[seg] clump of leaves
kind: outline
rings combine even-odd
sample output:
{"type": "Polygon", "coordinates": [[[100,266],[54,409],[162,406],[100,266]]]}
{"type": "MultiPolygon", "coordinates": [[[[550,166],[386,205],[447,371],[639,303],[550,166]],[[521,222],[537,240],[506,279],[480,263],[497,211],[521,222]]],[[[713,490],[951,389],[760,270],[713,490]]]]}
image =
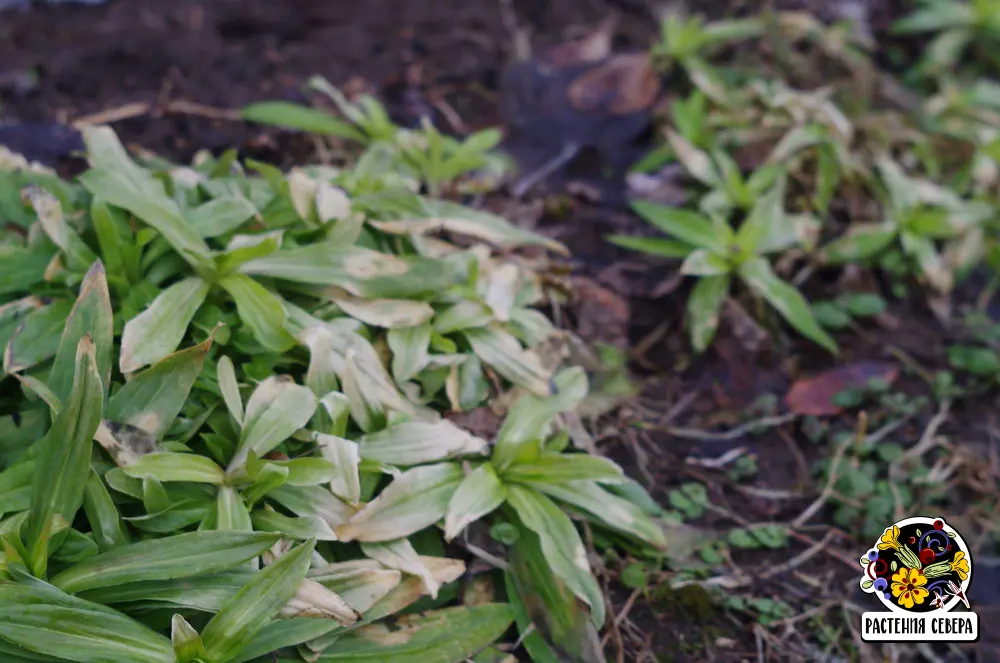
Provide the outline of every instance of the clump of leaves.
{"type": "Polygon", "coordinates": [[[73,183],[17,165],[0,173],[0,192],[14,190],[25,197],[0,209],[7,228],[0,237],[0,326],[5,374],[0,429],[0,650],[13,660],[233,663],[283,658],[463,661],[499,638],[515,620],[525,634],[549,618],[533,635],[562,650],[578,633],[557,628],[565,622],[593,635],[604,621],[604,602],[572,515],[622,539],[660,550],[666,541],[657,517],[614,462],[573,449],[575,413],[589,390],[583,369],[561,366],[567,337],[531,306],[544,300],[543,277],[517,256],[516,249],[533,245],[564,252],[563,246],[486,213],[419,194],[391,177],[373,186],[376,170],[303,167],[286,174],[262,163],[237,163],[234,152],[190,166],[136,164],[107,127],[84,130],[91,168],[73,183]],[[531,571],[517,572],[513,602],[447,605],[445,587],[464,574],[464,562],[444,556],[444,545],[477,521],[510,526],[531,571]],[[482,408],[497,397],[509,408],[495,439],[470,433],[441,415],[482,408]],[[524,622],[518,607],[537,593],[552,601],[524,622]],[[401,617],[392,628],[379,621],[419,603],[433,611],[401,617]],[[473,237],[479,244],[463,249],[440,236],[440,231],[473,237]]]}
{"type": "Polygon", "coordinates": [[[715,336],[721,315],[721,310],[735,279],[745,285],[753,294],[769,304],[801,334],[834,353],[837,349],[835,342],[818,324],[808,303],[798,290],[778,277],[766,257],[800,243],[803,232],[798,219],[784,211],[784,178],[756,201],[739,228],[735,229],[719,215],[707,216],[690,211],[641,202],[634,203],[635,209],[646,220],[669,235],[670,239],[612,236],[610,240],[622,246],[655,255],[684,259],[680,272],[698,279],[689,297],[687,307],[687,323],[692,345],[698,353],[709,347],[715,336]]]}
{"type": "Polygon", "coordinates": [[[472,134],[460,140],[441,134],[425,117],[420,130],[405,129],[395,124],[379,101],[367,94],[352,102],[338,89],[321,77],[313,77],[306,86],[322,94],[333,103],[340,116],[318,109],[282,101],[258,102],[243,109],[243,117],[250,121],[334,137],[362,145],[365,149],[354,172],[354,177],[363,177],[371,168],[379,168],[383,171],[373,184],[383,186],[391,173],[393,180],[414,186],[425,186],[432,195],[439,195],[447,185],[464,193],[491,188],[510,169],[510,160],[494,150],[502,137],[497,129],[487,129],[472,134]]]}
{"type": "Polygon", "coordinates": [[[960,63],[967,50],[971,48],[995,67],[1000,65],[1000,59],[996,54],[996,48],[1000,41],[1000,4],[995,0],[921,0],[918,7],[894,24],[893,32],[904,35],[927,35],[937,33],[925,48],[916,70],[925,75],[938,76],[946,73],[960,63]]]}

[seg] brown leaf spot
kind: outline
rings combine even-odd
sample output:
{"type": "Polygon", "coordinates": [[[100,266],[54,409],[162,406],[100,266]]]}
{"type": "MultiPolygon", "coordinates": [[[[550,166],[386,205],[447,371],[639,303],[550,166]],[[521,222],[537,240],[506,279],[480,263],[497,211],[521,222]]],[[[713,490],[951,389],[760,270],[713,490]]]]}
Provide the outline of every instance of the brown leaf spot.
{"type": "Polygon", "coordinates": [[[862,388],[873,379],[878,379],[890,384],[898,378],[899,372],[898,366],[887,362],[876,362],[862,361],[848,364],[835,368],[810,378],[800,379],[794,384],[785,397],[785,403],[791,412],[802,415],[821,416],[837,415],[842,409],[832,401],[839,392],[854,388],[862,388]]]}

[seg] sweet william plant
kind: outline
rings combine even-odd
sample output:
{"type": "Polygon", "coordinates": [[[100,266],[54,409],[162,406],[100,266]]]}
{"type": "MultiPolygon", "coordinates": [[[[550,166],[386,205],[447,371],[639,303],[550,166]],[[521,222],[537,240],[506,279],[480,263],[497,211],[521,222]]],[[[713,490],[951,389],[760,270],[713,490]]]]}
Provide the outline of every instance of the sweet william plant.
{"type": "Polygon", "coordinates": [[[91,169],[75,184],[21,170],[0,173],[0,192],[14,190],[26,199],[12,219],[20,231],[0,235],[0,327],[5,375],[0,423],[0,653],[10,661],[165,661],[190,662],[416,660],[440,663],[463,660],[492,645],[515,621],[534,651],[570,651],[592,641],[604,619],[604,602],[574,518],[658,551],[665,547],[665,535],[643,492],[611,461],[582,451],[568,424],[589,389],[583,369],[562,366],[564,336],[531,306],[542,300],[541,280],[528,263],[493,255],[531,244],[561,251],[560,246],[494,216],[389,185],[372,186],[377,173],[303,167],[286,175],[260,163],[249,176],[231,154],[199,160],[192,168],[136,163],[106,127],[85,130],[91,169]],[[443,589],[466,571],[462,560],[445,556],[444,541],[460,542],[479,521],[510,530],[509,602],[449,606],[443,589]],[[475,436],[441,415],[476,409],[501,395],[507,414],[495,436],[475,436]],[[407,642],[381,621],[424,599],[434,610],[399,618],[407,642]],[[434,235],[442,229],[480,242],[467,250],[434,235]]]}
{"type": "Polygon", "coordinates": [[[784,210],[784,177],[757,200],[737,230],[719,215],[708,216],[692,211],[644,202],[634,202],[634,208],[646,220],[667,234],[669,238],[642,238],[613,235],[610,240],[622,246],[655,255],[684,259],[680,273],[698,278],[687,303],[687,323],[692,345],[698,353],[710,347],[717,331],[722,308],[735,281],[742,283],[755,295],[764,300],[800,333],[831,352],[837,352],[836,343],[818,324],[807,301],[793,286],[780,279],[771,268],[767,256],[787,249],[802,241],[800,223],[784,210]]]}

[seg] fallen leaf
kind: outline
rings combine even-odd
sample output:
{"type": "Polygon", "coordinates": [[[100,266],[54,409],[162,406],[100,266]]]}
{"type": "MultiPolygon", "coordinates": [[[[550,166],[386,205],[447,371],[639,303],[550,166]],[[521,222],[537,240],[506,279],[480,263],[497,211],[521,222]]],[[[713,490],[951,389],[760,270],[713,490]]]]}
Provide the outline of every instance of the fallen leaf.
{"type": "Polygon", "coordinates": [[[618,24],[618,15],[611,15],[604,20],[590,33],[578,39],[554,45],[540,55],[539,60],[554,67],[566,67],[601,61],[611,53],[613,31],[618,24]]]}
{"type": "Polygon", "coordinates": [[[572,107],[585,112],[601,112],[619,116],[648,111],[659,96],[660,81],[653,67],[649,53],[632,53],[613,56],[606,62],[576,78],[567,88],[567,95],[572,107]]]}
{"type": "Polygon", "coordinates": [[[801,415],[814,416],[832,416],[841,412],[842,408],[834,403],[834,396],[848,389],[864,388],[871,380],[876,379],[891,384],[898,378],[899,368],[894,364],[886,362],[868,361],[860,361],[838,367],[809,378],[803,378],[794,383],[785,398],[785,403],[791,412],[801,415]]]}
{"type": "Polygon", "coordinates": [[[576,333],[587,342],[603,342],[623,350],[627,347],[630,315],[630,309],[628,301],[611,290],[600,285],[588,277],[576,276],[572,282],[576,297],[575,311],[577,319],[576,333]]]}

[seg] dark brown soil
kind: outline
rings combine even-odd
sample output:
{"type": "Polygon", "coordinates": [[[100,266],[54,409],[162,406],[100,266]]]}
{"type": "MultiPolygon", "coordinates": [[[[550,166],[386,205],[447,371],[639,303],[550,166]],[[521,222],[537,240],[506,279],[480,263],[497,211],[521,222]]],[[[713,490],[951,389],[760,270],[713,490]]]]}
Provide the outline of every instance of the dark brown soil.
{"type": "MultiPolygon", "coordinates": [[[[360,2],[245,0],[112,0],[102,7],[50,6],[0,13],[0,123],[44,123],[19,137],[21,150],[49,158],[75,146],[72,134],[53,136],[47,123],[67,123],[92,114],[145,102],[151,111],[113,124],[124,140],[178,159],[188,159],[196,150],[234,147],[284,163],[310,146],[307,139],[226,119],[206,117],[264,99],[299,99],[306,78],[319,73],[341,88],[375,90],[404,122],[408,111],[400,93],[406,66],[416,58],[422,63],[422,88],[427,97],[445,101],[467,130],[501,123],[499,85],[514,44],[513,30],[524,30],[537,48],[584,32],[612,12],[620,14],[616,48],[646,48],[658,33],[652,2],[629,0],[371,0],[360,2]],[[197,113],[167,112],[178,101],[201,104],[197,113]]],[[[729,428],[739,424],[740,414],[762,394],[783,395],[791,381],[805,372],[831,367],[835,361],[802,340],[787,348],[780,341],[758,354],[748,354],[725,329],[712,354],[692,363],[681,327],[686,287],[668,287],[676,268],[627,255],[603,241],[605,233],[634,230],[640,223],[627,212],[572,200],[567,212],[543,215],[540,225],[573,248],[578,272],[616,304],[593,309],[619,312],[617,318],[576,321],[597,330],[621,327],[633,345],[659,334],[633,365],[637,374],[648,381],[640,402],[660,417],[686,398],[691,404],[665,425],[729,428]]],[[[630,439],[627,435],[608,449],[664,501],[670,488],[711,475],[713,499],[747,522],[789,521],[808,505],[815,487],[806,485],[807,498],[789,502],[747,497],[722,476],[683,463],[688,455],[713,457],[744,444],[757,456],[760,470],[751,483],[761,489],[794,490],[809,482],[817,451],[796,452],[800,430],[784,425],[760,436],[703,444],[653,430],[630,439]]],[[[653,592],[632,607],[627,620],[651,639],[644,648],[619,633],[608,644],[610,660],[635,660],[638,651],[656,652],[659,660],[758,660],[752,620],[736,619],[688,594],[653,592]]],[[[898,328],[873,326],[838,338],[846,352],[838,361],[885,358],[888,345],[898,346],[927,368],[941,367],[948,337],[923,305],[894,305],[898,328]]],[[[949,430],[962,438],[984,439],[995,412],[992,400],[981,398],[963,405],[959,413],[976,424],[949,430]]],[[[820,557],[812,573],[837,590],[856,573],[832,556],[820,557]]],[[[718,14],[743,3],[714,0],[697,4],[700,11],[718,14]]],[[[836,534],[829,545],[856,559],[848,538],[836,534]]],[[[916,440],[932,411],[914,419],[908,440],[916,440]]],[[[738,524],[712,513],[707,526],[724,529],[738,524]]],[[[613,590],[617,614],[630,593],[617,585],[613,590]]],[[[751,588],[764,596],[771,590],[765,582],[751,588]]],[[[737,561],[749,569],[755,562],[751,555],[737,561]]],[[[789,556],[809,547],[800,539],[789,556]]],[[[884,14],[885,2],[876,4],[876,15],[884,14]]]]}

